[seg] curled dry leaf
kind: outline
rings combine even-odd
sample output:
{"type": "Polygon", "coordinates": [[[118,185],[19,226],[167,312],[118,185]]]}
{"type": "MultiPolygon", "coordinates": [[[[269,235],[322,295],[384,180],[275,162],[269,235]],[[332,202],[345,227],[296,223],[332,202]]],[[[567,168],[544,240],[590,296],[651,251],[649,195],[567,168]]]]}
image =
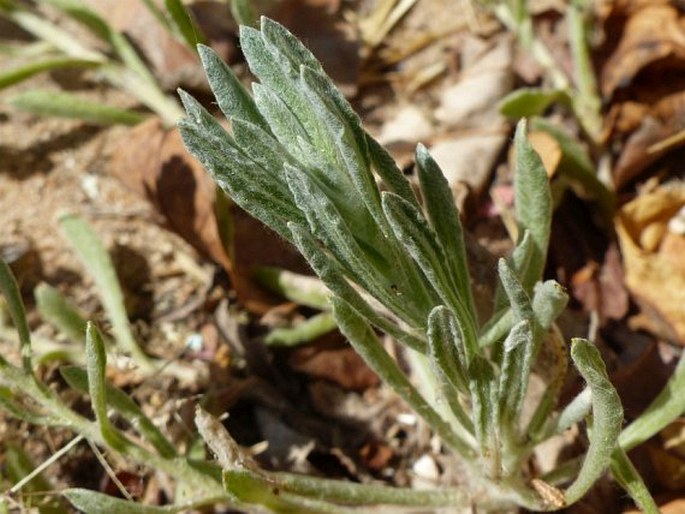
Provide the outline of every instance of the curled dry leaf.
{"type": "Polygon", "coordinates": [[[601,90],[605,101],[612,101],[607,118],[607,134],[620,155],[613,171],[614,184],[619,189],[635,179],[649,166],[665,154],[664,150],[655,151],[654,145],[659,144],[678,133],[685,127],[685,81],[681,78],[685,63],[685,17],[671,2],[659,0],[649,1],[626,0],[612,3],[605,16],[604,25],[606,43],[604,51],[608,56],[601,69],[601,90]]]}
{"type": "MultiPolygon", "coordinates": [[[[638,73],[651,64],[667,58],[674,58],[681,60],[685,58],[685,28],[677,10],[674,6],[655,2],[643,4],[642,8],[633,10],[625,23],[616,49],[604,65],[601,76],[601,88],[603,96],[608,99],[615,93],[617,89],[629,86],[638,73]]],[[[614,12],[615,16],[620,19],[626,12],[614,12]]]]}
{"type": "Polygon", "coordinates": [[[633,297],[642,309],[641,325],[660,336],[685,345],[685,276],[685,261],[681,258],[685,252],[685,236],[677,227],[678,214],[685,204],[685,186],[679,183],[670,187],[664,186],[652,192],[640,195],[621,209],[616,219],[616,228],[624,260],[625,282],[633,297]]]}

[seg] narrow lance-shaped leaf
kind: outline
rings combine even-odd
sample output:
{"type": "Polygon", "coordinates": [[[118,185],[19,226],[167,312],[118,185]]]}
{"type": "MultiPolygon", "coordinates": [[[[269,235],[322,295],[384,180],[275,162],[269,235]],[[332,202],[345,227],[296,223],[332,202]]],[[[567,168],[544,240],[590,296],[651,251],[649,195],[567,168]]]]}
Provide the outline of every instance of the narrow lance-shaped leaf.
{"type": "Polygon", "coordinates": [[[590,444],[580,471],[576,479],[565,492],[566,499],[569,504],[574,502],[582,497],[605,471],[609,467],[614,450],[617,446],[623,420],[623,412],[619,396],[608,378],[605,367],[598,350],[591,342],[583,339],[572,339],[571,356],[579,372],[586,382],[592,393],[592,429],[590,433],[590,444]]]}
{"type": "MultiPolygon", "coordinates": [[[[292,114],[304,128],[306,133],[306,140],[320,150],[330,160],[335,154],[332,142],[320,120],[307,99],[299,79],[299,65],[295,65],[282,55],[278,55],[279,50],[265,40],[260,32],[252,28],[243,26],[240,30],[241,47],[251,70],[260,80],[261,84],[270,90],[278,92],[278,96],[292,114]]],[[[288,141],[280,140],[287,147],[288,141]]],[[[274,120],[268,120],[270,124],[274,120]]]]}
{"type": "Polygon", "coordinates": [[[451,190],[441,170],[423,145],[418,145],[416,151],[416,159],[419,180],[423,196],[425,208],[430,222],[445,253],[447,269],[456,287],[460,297],[474,320],[476,319],[476,311],[471,288],[471,283],[463,232],[459,216],[451,190]]]}
{"type": "Polygon", "coordinates": [[[290,233],[286,225],[287,221],[304,222],[304,217],[300,210],[296,208],[291,194],[282,176],[272,170],[267,170],[236,146],[230,137],[215,119],[194,99],[185,93],[180,92],[182,100],[189,116],[178,124],[187,149],[197,158],[235,202],[284,238],[290,239],[290,233]]]}
{"type": "Polygon", "coordinates": [[[445,269],[445,254],[436,236],[421,213],[409,203],[393,193],[384,192],[382,197],[383,209],[396,236],[414,259],[433,287],[447,305],[454,310],[457,317],[461,322],[460,327],[463,332],[464,343],[468,362],[479,352],[474,319],[462,299],[458,297],[456,286],[445,269]]]}
{"type": "Polygon", "coordinates": [[[550,235],[552,211],[552,201],[547,174],[540,158],[527,139],[525,122],[521,121],[517,127],[514,141],[516,154],[515,159],[516,164],[515,183],[515,208],[521,236],[527,230],[530,234],[534,249],[529,264],[521,275],[521,281],[527,291],[531,292],[534,284],[542,278],[545,264],[550,235]]]}
{"type": "Polygon", "coordinates": [[[465,350],[454,317],[449,309],[443,306],[437,306],[429,315],[427,332],[430,351],[430,365],[441,389],[441,394],[437,395],[446,399],[452,412],[458,421],[467,432],[474,434],[473,423],[460,402],[459,395],[469,395],[469,387],[466,369],[466,363],[465,350]]]}
{"type": "Polygon", "coordinates": [[[409,182],[397,165],[390,154],[370,135],[366,134],[368,153],[369,151],[369,159],[376,172],[381,179],[388,190],[398,195],[416,207],[420,208],[413,190],[409,182]]]}
{"type": "Polygon", "coordinates": [[[481,455],[487,476],[494,477],[498,476],[501,464],[500,443],[500,427],[498,423],[498,404],[497,400],[499,395],[498,384],[492,364],[487,359],[480,355],[475,355],[469,367],[469,372],[473,422],[476,436],[479,442],[481,455]]]}
{"type": "Polygon", "coordinates": [[[109,318],[112,322],[114,334],[117,342],[123,350],[129,352],[137,364],[149,370],[153,368],[151,361],[142,351],[135,340],[130,328],[124,303],[124,297],[113,264],[109,255],[93,230],[84,220],[74,215],[67,215],[60,218],[60,224],[66,236],[83,264],[96,284],[96,288],[101,296],[103,304],[109,318]]]}
{"type": "Polygon", "coordinates": [[[103,341],[96,327],[89,321],[86,330],[86,349],[88,384],[88,389],[94,413],[104,440],[114,449],[124,452],[129,443],[125,438],[111,423],[108,416],[107,396],[105,382],[106,355],[103,341]]]}
{"type": "Polygon", "coordinates": [[[198,45],[198,52],[201,58],[210,86],[220,108],[226,117],[230,120],[238,119],[252,123],[266,131],[270,131],[268,125],[257,108],[253,99],[232,71],[211,48],[203,45],[198,45]]]}
{"type": "Polygon", "coordinates": [[[499,410],[498,417],[501,423],[505,423],[517,418],[521,406],[527,389],[529,370],[524,368],[530,365],[530,348],[533,344],[533,337],[531,324],[530,320],[522,320],[514,326],[504,342],[504,350],[499,380],[499,410]]]}
{"type": "MultiPolygon", "coordinates": [[[[177,454],[176,449],[166,438],[128,394],[106,382],[105,391],[108,406],[114,409],[127,419],[155,448],[164,458],[174,458],[177,454]]],[[[61,374],[71,388],[87,393],[89,389],[89,382],[87,372],[80,368],[73,366],[66,366],[59,369],[61,374]]]]}
{"type": "Polygon", "coordinates": [[[425,352],[426,342],[415,335],[405,332],[394,323],[376,311],[348,282],[338,264],[322,250],[312,236],[307,228],[290,222],[289,227],[292,232],[294,243],[317,275],[335,295],[348,303],[356,312],[378,328],[402,343],[419,352],[425,352]]]}
{"type": "Polygon", "coordinates": [[[333,146],[337,151],[342,173],[346,173],[375,222],[384,233],[388,234],[390,230],[383,215],[380,200],[380,193],[370,169],[370,164],[367,159],[366,139],[362,137],[361,142],[355,136],[355,128],[349,125],[343,115],[332,100],[334,95],[335,87],[328,78],[320,75],[306,67],[301,67],[301,75],[307,97],[331,136],[333,146]]]}
{"type": "Polygon", "coordinates": [[[62,493],[73,506],[86,514],[101,514],[105,512],[108,514],[171,514],[183,512],[187,512],[197,506],[193,504],[158,506],[144,505],[140,503],[125,500],[106,494],[87,489],[75,488],[66,490],[62,493]]]}
{"type": "Polygon", "coordinates": [[[416,411],[443,439],[450,446],[466,459],[472,459],[475,455],[469,445],[458,437],[451,428],[427,402],[416,389],[394,360],[389,356],[368,324],[344,301],[333,298],[333,312],[342,332],[365,361],[379,376],[386,383],[416,411]]]}
{"type": "Polygon", "coordinates": [[[552,428],[548,435],[561,433],[577,423],[581,422],[590,413],[592,406],[592,394],[590,388],[585,388],[582,392],[577,395],[564,409],[553,423],[552,428]]]}
{"type": "MultiPolygon", "coordinates": [[[[9,312],[20,340],[24,371],[29,374],[33,374],[31,355],[31,342],[30,333],[26,317],[25,310],[17,282],[8,264],[0,257],[0,291],[5,298],[9,312]]],[[[7,365],[6,360],[0,354],[0,364],[7,365]]]]}
{"type": "Polygon", "coordinates": [[[91,68],[99,66],[101,63],[97,61],[61,56],[43,58],[42,60],[26,63],[14,68],[6,69],[0,73],[0,90],[23,81],[34,75],[47,71],[66,68],[91,68]]]}
{"type": "Polygon", "coordinates": [[[83,315],[62,295],[58,289],[43,283],[38,286],[34,291],[34,295],[36,299],[37,307],[43,319],[48,321],[69,338],[73,342],[84,342],[87,321],[83,315]]]}
{"type": "Polygon", "coordinates": [[[431,312],[428,319],[428,329],[427,333],[429,342],[431,355],[445,374],[455,389],[463,393],[468,391],[467,359],[461,332],[458,327],[458,321],[449,309],[443,306],[437,306],[431,312]]]}
{"type": "Polygon", "coordinates": [[[165,6],[176,28],[184,40],[187,46],[192,49],[199,43],[204,42],[205,38],[201,30],[191,17],[187,9],[180,0],[165,0],[165,6]]]}
{"type": "MultiPolygon", "coordinates": [[[[313,233],[336,258],[349,276],[385,305],[408,319],[412,319],[412,311],[410,302],[398,300],[392,289],[393,279],[395,271],[392,267],[376,249],[367,245],[363,247],[352,232],[352,228],[341,214],[328,196],[324,194],[313,179],[305,173],[286,166],[286,176],[295,200],[306,216],[313,233]]],[[[413,317],[420,316],[420,313],[414,313],[413,317]]]]}
{"type": "Polygon", "coordinates": [[[43,116],[72,118],[94,123],[106,125],[114,124],[135,125],[148,118],[143,114],[100,103],[87,101],[70,93],[41,90],[31,90],[20,93],[9,98],[7,102],[16,108],[43,116]]]}

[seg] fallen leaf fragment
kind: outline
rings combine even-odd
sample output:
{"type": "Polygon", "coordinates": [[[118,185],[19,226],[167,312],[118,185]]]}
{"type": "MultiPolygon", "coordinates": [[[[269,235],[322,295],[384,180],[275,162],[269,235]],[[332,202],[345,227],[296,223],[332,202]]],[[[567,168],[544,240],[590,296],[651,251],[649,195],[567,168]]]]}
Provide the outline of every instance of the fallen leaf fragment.
{"type": "Polygon", "coordinates": [[[630,85],[637,74],[650,64],[670,57],[680,59],[685,59],[685,28],[681,22],[678,11],[673,5],[653,4],[646,3],[643,8],[634,11],[625,23],[617,48],[605,64],[601,76],[601,85],[602,93],[605,98],[610,98],[617,89],[630,85]]]}
{"type": "Polygon", "coordinates": [[[251,217],[234,204],[230,203],[228,216],[232,223],[231,240],[225,243],[222,239],[216,213],[216,185],[200,164],[187,154],[178,130],[165,130],[159,119],[152,119],[133,128],[112,155],[110,163],[110,172],[130,188],[150,201],[165,218],[169,228],[181,236],[203,255],[224,268],[229,274],[240,301],[248,309],[261,315],[281,300],[257,285],[252,278],[253,269],[258,266],[270,266],[283,268],[302,273],[309,272],[306,264],[293,248],[258,221],[251,217]],[[227,251],[227,245],[233,249],[231,259],[227,251]]]}
{"type": "Polygon", "coordinates": [[[663,186],[652,192],[640,195],[621,209],[615,221],[618,236],[624,260],[625,282],[632,295],[642,309],[645,328],[660,336],[685,346],[685,261],[682,257],[685,253],[685,235],[669,230],[669,222],[676,217],[685,204],[685,185],[677,183],[669,186],[663,186]]]}

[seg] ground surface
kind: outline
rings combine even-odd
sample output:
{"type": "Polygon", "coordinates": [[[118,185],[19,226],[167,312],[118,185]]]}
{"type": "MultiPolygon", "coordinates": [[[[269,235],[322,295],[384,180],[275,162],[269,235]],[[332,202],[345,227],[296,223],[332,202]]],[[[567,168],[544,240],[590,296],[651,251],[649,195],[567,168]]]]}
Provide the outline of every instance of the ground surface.
{"type": "MultiPolygon", "coordinates": [[[[234,234],[229,249],[219,240],[213,214],[214,188],[199,177],[189,191],[183,173],[191,173],[181,145],[152,122],[141,128],[105,127],[24,113],[0,101],[0,250],[19,279],[39,354],[53,342],[75,346],[38,315],[31,291],[42,281],[56,287],[90,318],[108,328],[97,291],[60,229],[59,218],[66,213],[78,214],[91,223],[112,256],[125,292],[127,309],[136,336],[150,355],[187,365],[184,377],[156,376],[142,382],[121,368],[110,372],[110,379],[130,392],[155,420],[167,428],[178,446],[189,445],[194,404],[200,399],[216,413],[231,412],[227,425],[240,444],[253,448],[263,466],[358,480],[420,486],[459,482],[459,467],[422,423],[383,387],[336,332],[297,348],[265,349],[262,337],[272,328],[303,319],[312,312],[258,289],[248,273],[252,264],[282,265],[298,271],[306,269],[278,240],[234,209],[234,234]]],[[[587,190],[565,182],[561,167],[548,166],[559,199],[547,273],[568,288],[574,299],[560,323],[565,336],[592,336],[600,347],[631,419],[643,409],[663,385],[685,340],[679,301],[685,270],[677,259],[683,232],[670,228],[684,202],[677,145],[667,149],[655,165],[643,149],[681,130],[677,86],[655,100],[645,92],[654,73],[671,73],[683,64],[684,49],[677,35],[665,34],[659,43],[667,47],[661,58],[622,66],[610,63],[631,61],[630,46],[646,44],[640,28],[626,29],[643,6],[640,2],[613,2],[618,21],[604,10],[597,10],[597,32],[624,34],[620,43],[598,46],[595,66],[601,70],[605,132],[599,166],[618,187],[619,204],[656,194],[645,206],[667,205],[646,221],[627,217],[604,220],[587,190]],[[637,120],[651,116],[660,129],[651,129],[637,120]],[[653,271],[670,265],[669,276],[653,271]],[[639,249],[626,246],[624,232],[639,249]],[[644,261],[650,251],[661,260],[644,261]],[[675,193],[663,195],[663,182],[675,193]]],[[[511,247],[506,214],[511,212],[511,175],[506,154],[513,124],[498,114],[496,103],[514,88],[547,81],[545,72],[492,17],[468,1],[423,0],[385,35],[377,28],[366,32],[351,13],[362,16],[370,7],[319,1],[286,2],[272,13],[310,44],[375,134],[410,173],[415,143],[427,142],[446,173],[473,238],[493,255],[504,255],[511,247]]],[[[666,502],[683,493],[685,472],[679,424],[634,455],[654,491],[666,502]]],[[[66,89],[90,99],[130,108],[136,101],[85,73],[60,72],[38,76],[3,93],[0,100],[30,88],[66,89]]],[[[80,486],[116,493],[110,477],[84,442],[47,471],[55,489],[80,486]]],[[[0,439],[5,448],[21,446],[39,463],[70,439],[69,432],[32,427],[0,413],[0,439]]],[[[154,471],[138,469],[109,455],[114,473],[135,496],[154,503],[170,496],[172,487],[154,471]]],[[[538,28],[565,70],[571,68],[566,29],[556,2],[535,4],[538,28]]],[[[626,504],[616,487],[603,482],[576,511],[621,512],[626,504]]],[[[493,259],[482,255],[472,264],[484,310],[493,284],[493,259]]],[[[244,65],[235,46],[235,25],[229,18],[223,26],[223,53],[244,74],[244,65]]],[[[682,15],[667,2],[656,2],[673,14],[642,12],[642,18],[661,20],[684,38],[682,15]]],[[[17,341],[5,323],[0,334],[2,355],[18,357],[17,341]]],[[[578,133],[566,110],[553,108],[548,115],[578,133]]],[[[41,367],[40,375],[62,388],[54,362],[41,367]]],[[[556,153],[542,142],[535,146],[552,162],[556,153]]],[[[571,372],[566,385],[568,395],[580,386],[571,372]]],[[[559,449],[538,456],[541,470],[559,449]]],[[[16,58],[2,56],[0,68],[16,65],[16,58]]],[[[141,35],[121,20],[134,38],[141,35]]]]}

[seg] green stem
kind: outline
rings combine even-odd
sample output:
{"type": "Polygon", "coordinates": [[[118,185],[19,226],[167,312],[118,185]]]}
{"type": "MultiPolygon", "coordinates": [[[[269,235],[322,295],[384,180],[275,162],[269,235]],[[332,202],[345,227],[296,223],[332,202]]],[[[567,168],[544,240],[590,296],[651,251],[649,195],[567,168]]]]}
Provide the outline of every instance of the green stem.
{"type": "MultiPolygon", "coordinates": [[[[36,402],[53,422],[52,424],[66,427],[103,447],[109,447],[98,424],[76,413],[70,409],[50,390],[36,380],[32,376],[13,366],[6,363],[0,362],[0,375],[15,388],[36,402]]],[[[163,472],[175,478],[197,493],[196,498],[208,496],[228,498],[221,484],[217,468],[213,477],[207,470],[198,469],[184,458],[168,459],[135,444],[131,442],[125,446],[124,454],[141,464],[163,472]]]]}
{"type": "Polygon", "coordinates": [[[586,29],[581,9],[577,2],[571,1],[568,6],[567,17],[569,27],[570,45],[574,63],[577,92],[573,97],[573,105],[578,120],[592,141],[597,144],[601,136],[602,129],[601,104],[594,72],[587,43],[586,29]]]}
{"type": "Polygon", "coordinates": [[[505,2],[498,2],[493,11],[496,16],[503,25],[509,30],[516,34],[522,46],[530,52],[538,63],[546,70],[554,88],[561,90],[567,90],[570,88],[569,81],[565,73],[557,66],[556,61],[547,47],[539,40],[534,36],[531,17],[527,12],[522,20],[518,21],[514,15],[509,5],[505,2]]]}

